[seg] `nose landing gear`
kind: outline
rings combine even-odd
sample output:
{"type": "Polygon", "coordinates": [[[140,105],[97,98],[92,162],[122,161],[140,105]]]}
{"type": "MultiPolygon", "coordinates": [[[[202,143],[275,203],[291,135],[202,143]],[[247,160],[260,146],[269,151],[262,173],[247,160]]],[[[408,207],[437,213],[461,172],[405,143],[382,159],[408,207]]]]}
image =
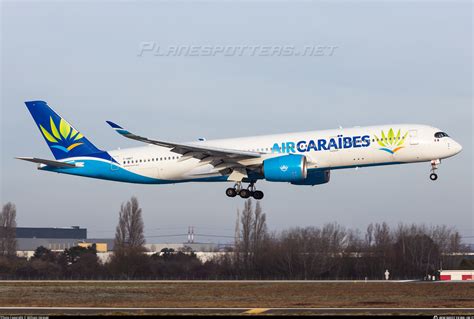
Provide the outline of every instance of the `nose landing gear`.
{"type": "Polygon", "coordinates": [[[438,175],[436,174],[437,168],[438,170],[439,164],[442,162],[438,159],[431,161],[431,171],[430,178],[432,181],[436,181],[438,179],[438,175]]]}
{"type": "Polygon", "coordinates": [[[228,188],[226,191],[226,195],[229,197],[235,197],[238,195],[242,198],[247,199],[245,198],[253,197],[254,199],[259,200],[263,198],[265,194],[261,191],[256,190],[255,183],[256,182],[251,182],[248,187],[247,189],[243,188],[242,189],[242,184],[241,182],[237,182],[234,186],[233,188],[228,188]]]}

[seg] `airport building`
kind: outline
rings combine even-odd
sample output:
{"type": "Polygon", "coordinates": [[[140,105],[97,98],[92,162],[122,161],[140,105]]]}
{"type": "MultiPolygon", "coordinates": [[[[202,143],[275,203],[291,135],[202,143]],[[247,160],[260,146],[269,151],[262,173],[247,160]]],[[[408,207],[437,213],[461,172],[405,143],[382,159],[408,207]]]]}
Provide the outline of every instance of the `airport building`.
{"type": "MultiPolygon", "coordinates": [[[[96,244],[97,255],[102,262],[107,262],[110,258],[113,252],[114,246],[114,239],[110,238],[87,238],[87,229],[75,226],[60,228],[46,228],[16,227],[17,255],[21,257],[31,258],[38,247],[42,246],[53,251],[60,252],[75,246],[86,248],[96,244]]],[[[213,257],[216,252],[220,249],[219,245],[212,243],[200,243],[188,242],[186,243],[147,243],[145,246],[149,254],[159,253],[163,248],[172,249],[176,251],[193,251],[201,260],[205,261],[213,257]]]]}
{"type": "Polygon", "coordinates": [[[87,229],[76,226],[61,228],[45,228],[23,227],[16,227],[17,255],[23,257],[27,257],[29,258],[33,256],[34,252],[38,247],[42,246],[53,251],[61,251],[76,246],[80,242],[87,240],[87,229]]]}
{"type": "Polygon", "coordinates": [[[87,238],[87,229],[76,226],[72,226],[67,228],[44,228],[22,227],[16,227],[16,238],[51,238],[62,239],[66,238],[71,239],[82,239],[87,238]]]}

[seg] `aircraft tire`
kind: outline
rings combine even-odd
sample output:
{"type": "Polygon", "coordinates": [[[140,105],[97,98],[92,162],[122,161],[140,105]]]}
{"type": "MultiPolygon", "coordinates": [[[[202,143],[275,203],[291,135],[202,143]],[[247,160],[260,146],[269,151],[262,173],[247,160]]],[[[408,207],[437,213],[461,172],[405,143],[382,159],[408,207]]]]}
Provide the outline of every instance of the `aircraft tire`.
{"type": "Polygon", "coordinates": [[[255,198],[253,199],[260,200],[264,197],[264,193],[261,191],[255,191],[252,196],[255,198]]]}
{"type": "Polygon", "coordinates": [[[245,199],[250,197],[251,196],[251,192],[250,191],[246,189],[242,189],[239,194],[241,198],[244,198],[245,199]]]}
{"type": "Polygon", "coordinates": [[[235,197],[237,194],[237,192],[235,188],[228,188],[226,191],[226,195],[229,197],[235,197]]]}

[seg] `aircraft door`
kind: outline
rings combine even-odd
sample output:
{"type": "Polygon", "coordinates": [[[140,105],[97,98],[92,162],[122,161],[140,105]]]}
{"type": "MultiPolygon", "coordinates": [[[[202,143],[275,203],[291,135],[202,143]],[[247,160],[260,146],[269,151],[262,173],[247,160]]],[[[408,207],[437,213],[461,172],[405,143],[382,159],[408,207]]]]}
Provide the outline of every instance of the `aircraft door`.
{"type": "Polygon", "coordinates": [[[121,164],[121,156],[118,155],[113,157],[111,156],[110,168],[112,171],[116,171],[119,170],[119,167],[121,164]],[[114,159],[117,162],[116,164],[114,161],[114,159]],[[117,166],[118,164],[119,166],[117,166]]]}
{"type": "Polygon", "coordinates": [[[417,130],[410,130],[409,133],[410,141],[410,145],[418,145],[419,143],[418,137],[418,133],[417,130]]]}

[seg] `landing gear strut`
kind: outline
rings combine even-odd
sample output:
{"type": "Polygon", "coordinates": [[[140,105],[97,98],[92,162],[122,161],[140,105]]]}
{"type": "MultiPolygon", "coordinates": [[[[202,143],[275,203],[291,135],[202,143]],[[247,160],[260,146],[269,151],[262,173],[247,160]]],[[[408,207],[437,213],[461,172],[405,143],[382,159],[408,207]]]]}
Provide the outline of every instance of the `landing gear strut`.
{"type": "Polygon", "coordinates": [[[438,177],[437,173],[436,175],[436,170],[437,170],[439,165],[441,161],[438,159],[431,161],[431,171],[430,178],[432,181],[436,181],[438,177]]]}
{"type": "Polygon", "coordinates": [[[247,198],[252,197],[255,199],[259,200],[263,198],[265,194],[261,191],[256,190],[255,183],[255,181],[252,181],[246,189],[242,187],[242,183],[241,182],[237,182],[234,186],[233,188],[228,188],[226,191],[226,195],[229,197],[235,197],[238,195],[242,198],[246,199],[247,198]]]}

